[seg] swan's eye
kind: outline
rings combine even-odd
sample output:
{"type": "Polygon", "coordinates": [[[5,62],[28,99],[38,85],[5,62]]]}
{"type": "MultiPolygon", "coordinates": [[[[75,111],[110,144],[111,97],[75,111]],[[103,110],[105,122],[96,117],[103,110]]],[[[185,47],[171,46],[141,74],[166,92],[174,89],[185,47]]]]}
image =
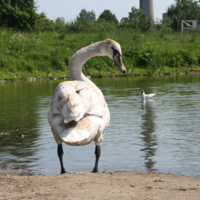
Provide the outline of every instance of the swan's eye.
{"type": "Polygon", "coordinates": [[[113,50],[113,57],[114,57],[118,54],[120,53],[113,47],[110,48],[113,50]]]}

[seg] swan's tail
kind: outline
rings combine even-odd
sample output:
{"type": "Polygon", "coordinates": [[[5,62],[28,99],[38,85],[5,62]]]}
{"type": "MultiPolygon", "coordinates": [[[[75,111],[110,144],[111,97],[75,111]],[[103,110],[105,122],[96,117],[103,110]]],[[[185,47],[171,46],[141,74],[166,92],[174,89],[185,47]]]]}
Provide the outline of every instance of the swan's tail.
{"type": "Polygon", "coordinates": [[[60,139],[67,144],[70,145],[74,146],[85,145],[93,141],[97,142],[95,143],[99,143],[102,141],[104,133],[105,128],[101,127],[102,121],[102,119],[98,117],[94,116],[88,116],[90,117],[85,117],[81,119],[81,120],[77,122],[73,121],[67,124],[64,124],[64,128],[62,132],[58,135],[60,135],[60,139]]]}

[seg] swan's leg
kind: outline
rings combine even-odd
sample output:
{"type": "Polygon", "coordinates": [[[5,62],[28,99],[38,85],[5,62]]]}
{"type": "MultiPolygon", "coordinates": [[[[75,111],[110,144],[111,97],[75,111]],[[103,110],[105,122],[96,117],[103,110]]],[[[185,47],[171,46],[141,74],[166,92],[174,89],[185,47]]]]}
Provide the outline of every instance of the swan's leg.
{"type": "Polygon", "coordinates": [[[63,165],[63,157],[62,159],[64,152],[63,151],[62,144],[58,144],[57,152],[60,162],[61,170],[61,174],[66,173],[67,173],[65,170],[64,166],[63,165]]]}
{"type": "Polygon", "coordinates": [[[98,172],[98,164],[99,158],[101,154],[101,146],[100,145],[96,145],[95,151],[96,159],[94,168],[92,172],[98,172]]]}

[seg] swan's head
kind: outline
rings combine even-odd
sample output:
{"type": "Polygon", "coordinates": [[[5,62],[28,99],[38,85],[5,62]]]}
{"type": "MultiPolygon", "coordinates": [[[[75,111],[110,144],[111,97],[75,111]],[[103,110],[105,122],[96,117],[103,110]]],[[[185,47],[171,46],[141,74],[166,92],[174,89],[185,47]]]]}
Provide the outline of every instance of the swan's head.
{"type": "Polygon", "coordinates": [[[107,56],[114,60],[115,63],[119,69],[122,73],[126,73],[126,68],[125,68],[123,63],[122,60],[122,53],[120,45],[115,41],[110,39],[106,39],[108,40],[103,41],[103,45],[102,49],[107,56]]]}

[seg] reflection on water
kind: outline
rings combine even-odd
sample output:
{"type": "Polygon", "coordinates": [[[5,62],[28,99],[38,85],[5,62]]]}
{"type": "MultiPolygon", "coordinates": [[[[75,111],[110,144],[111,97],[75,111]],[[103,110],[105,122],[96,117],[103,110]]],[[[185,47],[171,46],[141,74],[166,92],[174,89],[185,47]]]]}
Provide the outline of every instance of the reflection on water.
{"type": "MultiPolygon", "coordinates": [[[[0,85],[0,97],[1,95],[0,102],[0,133],[5,132],[8,134],[5,136],[0,136],[0,143],[1,153],[0,151],[1,162],[6,165],[10,165],[17,168],[30,168],[36,166],[36,162],[38,162],[39,158],[36,154],[40,151],[40,143],[39,139],[40,137],[40,133],[38,130],[38,126],[40,122],[46,119],[46,108],[45,111],[45,116],[40,116],[40,113],[43,112],[45,104],[44,100],[48,98],[42,93],[52,85],[46,82],[27,82],[22,81],[18,82],[1,82],[0,85]],[[23,133],[24,137],[22,139],[18,136],[23,133]]],[[[48,104],[49,106],[49,99],[48,104]]]]}
{"type": "Polygon", "coordinates": [[[154,106],[154,99],[142,99],[142,105],[141,107],[144,111],[141,116],[141,126],[142,130],[141,134],[142,136],[141,138],[144,142],[144,148],[143,148],[140,150],[145,152],[145,164],[147,171],[156,171],[156,169],[154,169],[155,161],[153,161],[153,158],[156,153],[157,138],[155,134],[154,133],[156,126],[155,122],[156,116],[154,106]]]}
{"type": "MultiPolygon", "coordinates": [[[[200,177],[199,167],[200,143],[200,108],[199,104],[200,94],[200,75],[188,75],[184,76],[142,77],[126,77],[114,78],[92,79],[95,83],[103,92],[109,107],[111,114],[111,121],[102,144],[102,154],[100,158],[99,171],[105,171],[134,170],[168,172],[200,177]],[[142,102],[140,98],[140,91],[142,87],[147,93],[156,92],[157,94],[155,98],[142,102]]],[[[47,119],[48,110],[54,90],[61,80],[43,81],[30,82],[26,81],[8,82],[0,82],[0,165],[7,165],[16,168],[20,168],[27,169],[40,174],[58,174],[60,171],[59,161],[57,157],[57,146],[52,135],[47,119]],[[20,138],[18,134],[24,134],[26,137],[20,138]]],[[[93,167],[95,158],[94,151],[94,142],[88,145],[80,147],[73,147],[64,145],[64,161],[67,171],[72,172],[90,172],[93,167]]]]}

